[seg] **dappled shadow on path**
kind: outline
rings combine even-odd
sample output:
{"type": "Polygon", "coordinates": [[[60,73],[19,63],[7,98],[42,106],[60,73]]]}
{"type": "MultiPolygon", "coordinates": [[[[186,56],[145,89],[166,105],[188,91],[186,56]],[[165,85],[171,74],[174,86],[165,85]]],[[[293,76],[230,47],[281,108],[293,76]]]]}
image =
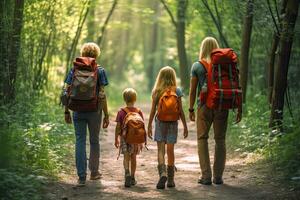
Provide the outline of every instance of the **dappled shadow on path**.
{"type": "MultiPolygon", "coordinates": [[[[271,199],[276,196],[273,188],[265,190],[265,188],[257,185],[254,176],[255,172],[252,172],[244,158],[229,156],[224,175],[225,184],[220,186],[213,185],[209,186],[199,185],[197,182],[199,174],[199,167],[195,127],[194,123],[189,123],[189,138],[184,140],[182,134],[182,127],[180,124],[178,142],[175,146],[176,165],[178,170],[175,176],[176,188],[161,190],[157,190],[155,187],[158,180],[158,174],[156,169],[157,163],[157,158],[156,143],[153,141],[149,141],[149,151],[143,151],[137,158],[137,167],[136,178],[138,182],[136,186],[129,188],[124,188],[124,177],[122,163],[122,155],[118,161],[117,156],[118,150],[114,148],[113,144],[114,140],[114,123],[112,123],[106,132],[101,134],[101,170],[102,176],[101,180],[95,181],[88,181],[86,186],[81,188],[74,187],[77,178],[75,173],[62,175],[62,181],[49,186],[47,196],[51,199],[60,199],[64,197],[75,200],[80,199],[88,200],[105,199],[111,200],[116,199],[173,199],[177,200],[188,199],[226,199],[230,200],[241,199],[271,199]]],[[[211,159],[213,162],[213,140],[210,139],[210,153],[211,159]]],[[[145,115],[147,119],[149,108],[147,104],[141,108],[146,111],[145,115]]]]}

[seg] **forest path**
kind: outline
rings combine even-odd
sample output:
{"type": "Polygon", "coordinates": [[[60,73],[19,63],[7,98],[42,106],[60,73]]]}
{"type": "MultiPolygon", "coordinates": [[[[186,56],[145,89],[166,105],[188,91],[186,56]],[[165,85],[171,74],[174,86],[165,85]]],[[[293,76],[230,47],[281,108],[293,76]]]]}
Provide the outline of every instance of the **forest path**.
{"type": "MultiPolygon", "coordinates": [[[[230,200],[249,199],[279,199],[284,190],[268,184],[268,180],[264,180],[260,175],[269,169],[253,167],[256,165],[251,164],[249,156],[237,155],[232,155],[229,151],[224,175],[224,180],[225,184],[218,186],[214,185],[208,186],[199,185],[197,182],[200,170],[198,160],[197,149],[196,130],[195,123],[188,122],[189,136],[186,140],[182,138],[183,129],[180,122],[178,142],[175,146],[176,166],[178,170],[175,176],[176,188],[161,190],[157,190],[155,187],[158,180],[156,143],[153,140],[148,142],[149,151],[143,151],[137,158],[137,171],[136,173],[137,185],[130,188],[124,188],[124,172],[122,163],[123,159],[122,154],[119,160],[116,159],[118,150],[114,148],[114,130],[115,126],[114,117],[111,117],[111,123],[107,131],[101,131],[101,161],[100,168],[102,175],[102,179],[95,181],[88,180],[86,187],[75,187],[77,180],[74,163],[74,157],[68,159],[72,163],[71,170],[72,174],[61,174],[61,179],[59,183],[55,183],[49,187],[47,196],[51,199],[66,199],[77,200],[81,199],[88,200],[107,199],[111,200],[116,199],[174,199],[178,200],[187,199],[226,199],[230,200]]],[[[148,120],[149,105],[140,105],[146,119],[146,125],[148,120]]],[[[214,143],[210,134],[210,151],[211,161],[213,161],[214,143]]]]}

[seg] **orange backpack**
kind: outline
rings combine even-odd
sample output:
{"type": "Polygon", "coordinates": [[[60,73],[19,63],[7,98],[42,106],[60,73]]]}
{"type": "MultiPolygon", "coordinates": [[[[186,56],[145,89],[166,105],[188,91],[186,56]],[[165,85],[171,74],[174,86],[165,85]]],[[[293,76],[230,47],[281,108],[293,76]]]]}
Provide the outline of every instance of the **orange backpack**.
{"type": "Polygon", "coordinates": [[[127,108],[122,108],[123,111],[126,112],[126,115],[123,122],[122,132],[122,136],[123,136],[127,144],[139,144],[146,143],[146,134],[144,121],[141,115],[140,116],[140,111],[139,109],[135,109],[135,111],[131,111],[127,108]]]}
{"type": "Polygon", "coordinates": [[[232,49],[228,48],[223,49],[219,48],[212,51],[211,56],[211,61],[212,62],[208,63],[204,60],[198,61],[205,67],[207,74],[207,89],[202,89],[200,93],[200,98],[201,102],[205,103],[208,108],[214,109],[225,110],[238,108],[242,103],[242,91],[239,86],[239,71],[237,67],[237,55],[232,49]]]}
{"type": "Polygon", "coordinates": [[[180,115],[179,102],[178,97],[176,93],[176,88],[168,88],[162,95],[159,100],[158,102],[157,109],[157,119],[161,121],[165,121],[169,122],[171,121],[175,121],[179,120],[180,115]]]}

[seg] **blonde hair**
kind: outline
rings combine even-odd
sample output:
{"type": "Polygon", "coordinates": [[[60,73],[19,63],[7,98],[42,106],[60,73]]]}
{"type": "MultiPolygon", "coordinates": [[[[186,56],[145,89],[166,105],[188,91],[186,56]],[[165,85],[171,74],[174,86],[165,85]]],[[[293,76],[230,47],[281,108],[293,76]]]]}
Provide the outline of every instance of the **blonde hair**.
{"type": "Polygon", "coordinates": [[[205,59],[206,61],[210,62],[211,58],[210,55],[213,50],[220,47],[219,46],[219,45],[216,39],[212,37],[206,37],[201,43],[200,47],[199,60],[205,59]]]}
{"type": "Polygon", "coordinates": [[[83,44],[83,46],[81,48],[80,53],[82,57],[86,57],[97,58],[100,54],[100,50],[99,46],[95,43],[91,42],[90,42],[83,44]]]}
{"type": "Polygon", "coordinates": [[[134,103],[136,101],[137,97],[137,92],[132,88],[126,88],[123,92],[123,98],[126,103],[134,103]]]}
{"type": "Polygon", "coordinates": [[[175,70],[171,67],[170,66],[166,66],[162,68],[161,68],[156,79],[152,92],[152,96],[157,98],[161,96],[165,89],[166,90],[168,88],[177,86],[176,81],[176,74],[175,70]]]}

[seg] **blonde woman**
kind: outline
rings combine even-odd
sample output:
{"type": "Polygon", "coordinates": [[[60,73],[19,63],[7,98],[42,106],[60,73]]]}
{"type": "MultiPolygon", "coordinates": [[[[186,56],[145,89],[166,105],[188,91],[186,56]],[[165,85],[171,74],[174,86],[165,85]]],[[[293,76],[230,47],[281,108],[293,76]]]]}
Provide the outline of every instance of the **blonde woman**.
{"type": "MultiPolygon", "coordinates": [[[[97,66],[95,66],[98,73],[98,78],[96,84],[96,93],[98,100],[98,110],[94,111],[77,111],[73,112],[73,118],[76,140],[75,150],[76,166],[78,178],[78,186],[84,186],[86,181],[87,164],[86,147],[86,141],[87,127],[89,130],[90,150],[89,161],[89,168],[91,172],[90,177],[91,180],[95,180],[100,179],[99,164],[100,150],[99,139],[99,135],[101,124],[102,110],[104,114],[103,123],[103,128],[107,128],[109,123],[109,119],[107,107],[107,103],[104,91],[104,87],[108,85],[108,82],[104,68],[97,66]]],[[[74,81],[75,73],[74,71],[75,65],[86,66],[90,66],[96,62],[96,58],[100,55],[100,49],[97,44],[91,42],[83,44],[81,48],[81,57],[77,58],[74,63],[74,67],[69,72],[65,82],[67,86],[72,88],[72,84],[74,81]]],[[[72,123],[71,115],[68,107],[70,107],[70,102],[69,105],[65,107],[65,119],[66,123],[72,123]]],[[[81,106],[84,104],[80,104],[81,106]]]]}
{"type": "MultiPolygon", "coordinates": [[[[194,107],[196,96],[197,98],[197,123],[198,153],[200,164],[202,174],[198,181],[199,184],[208,185],[212,185],[212,176],[208,146],[209,131],[212,123],[214,129],[215,149],[213,169],[213,184],[223,184],[223,173],[225,166],[226,156],[226,152],[225,139],[227,127],[228,119],[228,110],[214,110],[206,107],[205,103],[200,101],[199,95],[202,87],[206,84],[206,71],[205,66],[202,65],[201,62],[195,62],[192,67],[191,72],[190,91],[189,100],[190,98],[189,113],[189,117],[191,121],[195,121],[195,116],[194,107]]],[[[199,61],[210,63],[211,59],[210,55],[213,50],[219,48],[218,42],[215,38],[211,37],[206,37],[202,42],[200,46],[199,61]]],[[[241,121],[241,110],[240,108],[237,117],[237,122],[241,121]]]]}
{"type": "Polygon", "coordinates": [[[182,103],[181,98],[183,94],[180,88],[177,87],[176,82],[176,74],[174,69],[168,66],[162,68],[159,72],[154,87],[152,91],[152,105],[150,114],[149,118],[148,131],[148,136],[152,139],[152,123],[155,117],[155,134],[154,139],[157,143],[158,153],[158,164],[159,180],[156,186],[158,190],[159,189],[165,189],[165,184],[168,180],[167,187],[175,187],[174,176],[175,164],[174,146],[177,141],[178,127],[178,119],[181,119],[183,124],[184,130],[183,135],[185,139],[188,135],[188,131],[184,113],[182,110],[182,103]],[[176,105],[170,107],[165,110],[163,109],[164,105],[162,105],[162,96],[167,97],[171,105],[176,105]],[[167,146],[168,166],[166,171],[165,158],[165,149],[167,146]],[[178,110],[172,110],[172,108],[178,108],[178,110]],[[168,92],[171,96],[166,96],[168,92]]]}

